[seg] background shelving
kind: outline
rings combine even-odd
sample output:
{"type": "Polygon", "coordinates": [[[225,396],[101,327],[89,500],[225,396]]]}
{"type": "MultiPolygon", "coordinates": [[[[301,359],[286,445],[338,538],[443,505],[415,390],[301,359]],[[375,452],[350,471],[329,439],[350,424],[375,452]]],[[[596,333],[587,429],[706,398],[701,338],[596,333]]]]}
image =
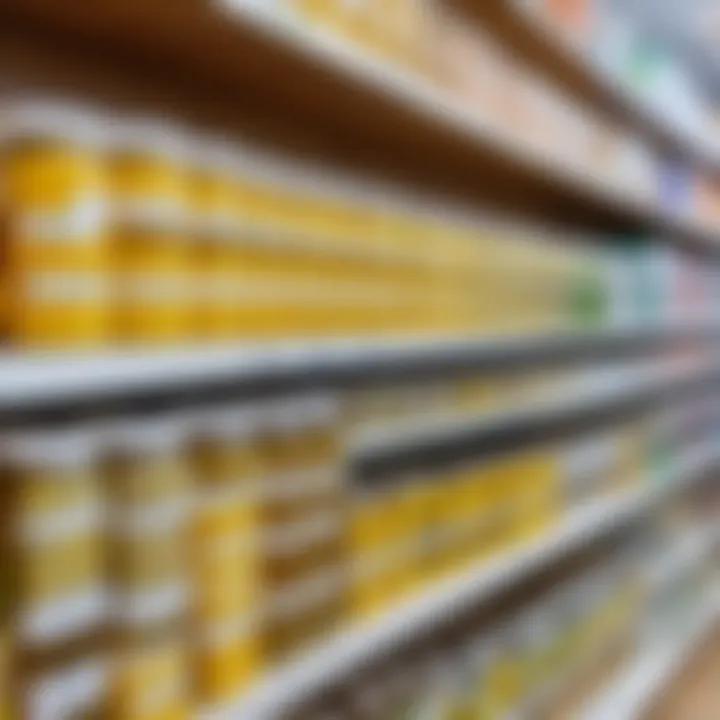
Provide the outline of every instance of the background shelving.
{"type": "MultiPolygon", "coordinates": [[[[716,482],[719,227],[664,203],[661,193],[584,166],[470,106],[428,76],[266,2],[7,0],[0,8],[0,64],[9,95],[19,88],[89,99],[115,132],[136,112],[186,124],[187,135],[229,138],[294,160],[276,170],[315,187],[315,176],[374,199],[402,199],[407,245],[399,255],[416,260],[424,222],[444,218],[429,247],[446,231],[446,253],[461,217],[472,225],[476,241],[490,235],[503,252],[517,239],[556,259],[577,258],[579,271],[547,284],[569,291],[582,279],[585,305],[568,318],[562,293],[552,320],[521,332],[493,332],[506,294],[483,306],[485,325],[452,322],[453,332],[417,336],[400,327],[344,337],[256,340],[199,341],[154,349],[119,347],[44,356],[18,349],[0,357],[0,459],[14,488],[42,486],[45,472],[99,502],[68,507],[49,519],[13,504],[27,533],[3,549],[35,569],[32,543],[51,536],[43,568],[62,565],[53,554],[75,532],[109,531],[86,539],[98,557],[124,557],[129,567],[153,558],[169,587],[83,567],[96,580],[111,575],[113,601],[96,607],[110,638],[143,654],[130,618],[134,606],[189,602],[169,624],[171,641],[168,686],[190,691],[173,699],[203,719],[306,720],[305,703],[355,705],[367,684],[408,665],[414,692],[446,690],[447,657],[467,659],[469,639],[483,644],[489,626],[505,663],[520,646],[539,655],[522,659],[513,697],[493,698],[503,710],[517,710],[567,681],[569,665],[594,659],[593,630],[604,619],[608,637],[640,641],[622,686],[612,685],[612,718],[630,716],[682,662],[701,633],[713,628],[718,614],[703,611],[689,636],[650,654],[640,631],[669,581],[643,577],[637,549],[669,506],[685,518],[667,538],[669,571],[715,557],[703,534],[689,550],[679,542],[696,520],[712,525],[713,515],[684,505],[716,482]],[[122,483],[152,488],[166,478],[174,496],[135,508],[115,492],[122,483]],[[545,646],[538,648],[526,622],[539,614],[545,646]],[[433,666],[428,674],[413,676],[415,654],[433,666]],[[176,562],[190,534],[192,563],[176,562]],[[523,220],[509,229],[497,217],[510,212],[523,220]],[[185,660],[194,666],[195,677],[180,674],[185,660]],[[555,670],[540,681],[538,666],[553,666],[555,670]],[[564,630],[580,642],[560,642],[564,630]]],[[[450,0],[437,5],[490,32],[567,100],[569,110],[628,141],[649,161],[678,160],[692,171],[716,173],[715,158],[628,90],[512,3],[450,0]]],[[[237,233],[248,246],[327,251],[308,234],[294,195],[294,228],[258,224],[241,201],[237,233]]],[[[1,629],[24,638],[22,621],[60,608],[21,587],[1,629]]],[[[542,252],[536,252],[512,288],[537,290],[542,252]]],[[[8,206],[2,229],[10,243],[26,228],[8,206]]],[[[363,244],[331,249],[347,266],[365,257],[363,244]]],[[[78,700],[92,714],[105,681],[93,674],[93,691],[78,700]]],[[[18,690],[24,698],[40,697],[46,678],[33,678],[18,690]]],[[[383,234],[358,220],[358,241],[383,234]]],[[[70,592],[73,622],[80,622],[79,599],[70,592]]],[[[153,690],[140,684],[127,691],[134,700],[153,690]]],[[[507,267],[488,263],[487,283],[507,267]]],[[[696,588],[714,587],[711,566],[696,588]]],[[[362,219],[384,218],[382,202],[362,219]]],[[[23,663],[37,651],[17,644],[23,663]]],[[[281,216],[268,200],[267,217],[281,216]]]]}
{"type": "Polygon", "coordinates": [[[324,33],[280,20],[268,7],[239,1],[222,10],[217,3],[195,2],[179,8],[160,0],[141,4],[112,2],[90,9],[82,3],[65,3],[62,8],[44,0],[5,3],[3,12],[6,40],[1,44],[8,64],[21,73],[57,87],[90,89],[94,95],[158,110],[183,108],[183,114],[232,132],[241,126],[247,135],[283,145],[286,149],[338,161],[449,199],[497,206],[580,227],[631,232],[649,230],[695,248],[715,253],[714,231],[672,215],[654,203],[638,201],[588,173],[580,173],[532,148],[522,139],[470,112],[431,86],[324,33]],[[153,83],[164,87],[162,99],[152,95],[153,83]],[[243,102],[227,101],[241,90],[243,102]],[[292,125],[283,124],[282,118],[293,117],[292,125]]]}

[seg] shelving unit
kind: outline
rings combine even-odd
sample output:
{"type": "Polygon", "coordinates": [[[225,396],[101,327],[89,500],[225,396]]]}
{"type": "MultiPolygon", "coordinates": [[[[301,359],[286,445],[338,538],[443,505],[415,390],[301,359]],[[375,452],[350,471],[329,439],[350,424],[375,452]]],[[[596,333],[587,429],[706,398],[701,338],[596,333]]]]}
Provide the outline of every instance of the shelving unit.
{"type": "Polygon", "coordinates": [[[709,448],[705,448],[682,461],[672,477],[659,484],[649,481],[637,488],[577,510],[539,541],[529,543],[490,561],[485,561],[440,583],[429,591],[400,604],[383,616],[353,628],[273,672],[252,692],[236,705],[202,713],[201,720],[229,720],[236,718],[251,720],[270,720],[299,705],[310,696],[338,682],[391,648],[406,642],[419,632],[426,632],[439,622],[444,622],[464,608],[481,605],[622,527],[639,519],[704,478],[716,465],[716,452],[709,448]]]}
{"type": "Polygon", "coordinates": [[[674,548],[664,557],[660,558],[656,567],[651,570],[650,577],[650,587],[656,589],[666,587],[675,582],[682,582],[682,574],[689,568],[696,567],[717,549],[720,538],[720,533],[717,528],[712,526],[708,528],[702,528],[680,541],[678,547],[674,548]]]}
{"type": "Polygon", "coordinates": [[[544,23],[542,18],[517,1],[489,0],[446,0],[448,5],[461,12],[463,16],[487,28],[506,45],[513,48],[523,61],[564,89],[574,98],[590,107],[600,115],[613,119],[635,130],[669,155],[678,156],[705,169],[720,170],[720,159],[661,115],[639,100],[630,88],[583,56],[583,51],[544,23]]]}
{"type": "MultiPolygon", "coordinates": [[[[561,228],[558,239],[602,245],[610,234],[654,234],[659,241],[712,260],[720,258],[720,228],[704,227],[574,167],[472,111],[435,86],[325,32],[272,13],[268,3],[245,0],[104,0],[7,0],[0,5],[0,63],[15,83],[52,87],[57,93],[86,94],[119,112],[136,107],[284,153],[384,183],[489,221],[498,210],[517,212],[524,227],[561,228]]],[[[0,356],[0,425],[3,429],[43,422],[156,410],[237,400],[277,399],[449,378],[520,375],[534,371],[644,364],[618,382],[595,387],[587,380],[553,388],[547,395],[498,410],[405,418],[396,426],[380,423],[345,437],[345,418],[336,421],[332,461],[365,491],[393,476],[530,447],[662,410],[673,402],[714,394],[719,386],[716,349],[720,347],[720,325],[683,323],[659,326],[649,320],[643,327],[610,324],[607,329],[478,337],[353,337],[329,341],[272,342],[45,356],[9,352],[0,356]],[[705,356],[701,362],[690,362],[699,348],[705,356]]],[[[470,608],[481,608],[644,519],[720,470],[717,447],[703,446],[673,461],[669,474],[650,472],[632,489],[576,507],[544,533],[463,568],[361,624],[353,623],[280,666],[272,666],[233,703],[200,710],[198,720],[275,720],[387,654],[470,608]]],[[[599,114],[642,136],[659,151],[720,173],[720,162],[634,98],[624,86],[599,72],[513,3],[502,0],[444,0],[520,52],[524,61],[599,114]]],[[[665,647],[640,654],[622,677],[588,707],[584,720],[628,720],[638,716],[661,685],[677,672],[719,614],[710,601],[690,634],[665,647]]],[[[708,551],[718,538],[711,536],[677,552],[679,567],[708,551]]]]}
{"type": "Polygon", "coordinates": [[[123,397],[170,394],[213,386],[264,388],[268,394],[320,387],[338,387],[360,382],[390,381],[398,377],[431,377],[453,372],[518,372],[530,368],[570,366],[593,362],[626,360],[643,357],[693,341],[711,347],[720,340],[720,332],[714,328],[686,327],[654,330],[629,330],[561,335],[521,335],[510,337],[468,339],[422,338],[403,340],[358,340],[242,345],[147,351],[111,351],[88,355],[73,354],[46,356],[6,355],[0,359],[0,413],[6,414],[73,403],[105,401],[123,397]]]}
{"type": "Polygon", "coordinates": [[[643,648],[638,654],[600,694],[590,703],[581,716],[582,720],[614,720],[619,717],[629,720],[640,720],[660,693],[676,678],[693,657],[701,644],[717,627],[720,616],[718,612],[718,592],[705,599],[694,621],[685,634],[658,647],[643,648]]]}
{"type": "Polygon", "coordinates": [[[717,374],[711,367],[695,373],[668,373],[661,369],[654,378],[643,371],[620,378],[616,386],[560,388],[533,404],[510,410],[435,421],[425,426],[405,427],[395,433],[385,427],[358,439],[350,452],[359,476],[378,479],[412,467],[431,467],[465,455],[476,456],[482,453],[520,447],[574,432],[583,427],[596,427],[617,418],[659,407],[666,403],[697,392],[705,392],[717,381],[717,374]]]}
{"type": "Polygon", "coordinates": [[[166,0],[130,3],[113,0],[91,8],[80,0],[70,0],[60,5],[47,0],[9,0],[0,11],[5,35],[0,35],[0,53],[7,65],[57,88],[90,88],[100,99],[114,90],[113,97],[137,103],[149,103],[147,87],[155,80],[166,90],[162,99],[152,98],[155,109],[183,107],[186,115],[233,132],[240,126],[252,137],[279,142],[294,151],[330,159],[455,201],[504,207],[555,222],[606,230],[650,230],[670,241],[713,255],[718,251],[716,234],[641,200],[633,199],[613,186],[530,147],[525,140],[483,120],[426,83],[352,48],[324,33],[281,20],[264,5],[243,0],[196,1],[178,6],[166,0]],[[228,100],[228,93],[242,93],[242,102],[228,100]],[[292,117],[292,125],[282,124],[281,117],[292,117]]]}

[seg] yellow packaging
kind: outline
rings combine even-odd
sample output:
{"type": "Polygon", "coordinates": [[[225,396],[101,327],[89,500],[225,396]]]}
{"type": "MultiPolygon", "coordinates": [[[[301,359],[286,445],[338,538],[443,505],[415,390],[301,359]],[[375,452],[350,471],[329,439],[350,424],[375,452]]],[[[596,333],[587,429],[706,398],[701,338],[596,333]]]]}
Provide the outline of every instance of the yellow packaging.
{"type": "Polygon", "coordinates": [[[234,145],[224,142],[198,143],[189,184],[189,201],[192,215],[193,235],[191,243],[191,257],[192,281],[196,287],[193,319],[195,337],[219,340],[232,338],[236,334],[233,261],[239,233],[238,219],[235,207],[234,176],[236,171],[234,145]]]}
{"type": "Polygon", "coordinates": [[[398,579],[398,595],[415,589],[426,581],[427,561],[426,557],[428,517],[432,513],[428,501],[427,484],[431,483],[433,479],[412,476],[399,482],[397,507],[397,521],[401,528],[397,542],[405,549],[404,560],[397,569],[398,579]]]}
{"type": "Polygon", "coordinates": [[[320,247],[308,254],[308,261],[303,280],[306,295],[301,326],[307,332],[313,335],[322,336],[342,335],[351,336],[357,332],[362,332],[362,321],[357,310],[358,303],[361,303],[362,288],[353,289],[347,279],[350,267],[356,269],[362,261],[359,257],[343,255],[344,248],[332,247],[328,242],[328,247],[320,247]]]}
{"type": "Polygon", "coordinates": [[[297,11],[303,15],[308,19],[314,21],[326,22],[332,18],[337,7],[337,0],[285,0],[285,4],[290,8],[297,11]]]}
{"type": "Polygon", "coordinates": [[[270,225],[274,206],[270,190],[256,185],[248,178],[240,176],[239,168],[235,186],[235,206],[238,217],[239,233],[233,258],[236,292],[236,313],[235,322],[239,337],[250,339],[261,339],[276,334],[271,322],[271,304],[275,296],[277,280],[275,271],[277,248],[272,246],[277,243],[278,231],[270,225]]]}
{"type": "Polygon", "coordinates": [[[235,203],[240,229],[235,255],[236,284],[239,292],[236,322],[242,336],[252,338],[272,338],[302,335],[307,317],[307,292],[318,290],[306,278],[312,266],[307,245],[317,242],[314,234],[307,230],[305,199],[298,189],[304,181],[291,162],[280,164],[270,157],[258,157],[246,152],[238,157],[234,183],[235,203]]]}
{"type": "Polygon", "coordinates": [[[6,471],[13,482],[7,484],[5,501],[13,510],[16,533],[11,548],[6,548],[7,562],[15,566],[16,578],[12,588],[19,635],[26,646],[47,646],[92,633],[105,616],[107,597],[104,582],[104,555],[102,543],[102,518],[97,471],[97,443],[87,428],[74,428],[69,430],[19,433],[5,438],[6,471]]]}
{"type": "Polygon", "coordinates": [[[169,512],[177,511],[176,519],[185,519],[182,510],[187,508],[190,487],[187,464],[180,451],[189,433],[187,420],[182,416],[163,414],[124,418],[106,428],[108,455],[106,475],[108,496],[112,504],[113,513],[121,522],[123,514],[132,519],[151,521],[146,517],[132,518],[130,513],[165,509],[169,512]]]}
{"type": "Polygon", "coordinates": [[[338,238],[334,226],[332,205],[314,189],[311,193],[306,189],[314,184],[314,176],[289,161],[280,165],[273,159],[243,153],[238,159],[236,177],[236,204],[241,228],[235,262],[239,296],[238,325],[244,335],[254,338],[316,335],[348,328],[347,300],[342,290],[349,268],[356,268],[357,259],[346,255],[342,246],[335,247],[338,238]],[[342,314],[344,322],[340,325],[336,322],[342,314]]]}
{"type": "Polygon", "coordinates": [[[533,451],[528,459],[527,472],[524,494],[527,500],[521,521],[521,527],[519,531],[522,537],[531,538],[543,532],[556,522],[562,511],[560,487],[561,473],[561,459],[559,449],[549,448],[533,451]]]}
{"type": "Polygon", "coordinates": [[[385,604],[395,603],[403,599],[411,588],[418,582],[422,571],[422,545],[418,542],[416,525],[418,520],[422,520],[424,505],[422,498],[413,497],[412,489],[408,486],[413,484],[412,480],[392,478],[392,486],[387,490],[394,495],[390,505],[395,508],[392,528],[388,542],[383,549],[377,548],[369,557],[375,557],[381,570],[376,579],[381,600],[385,604]]]}
{"type": "Polygon", "coordinates": [[[553,451],[537,450],[539,451],[525,451],[505,459],[502,463],[502,482],[501,497],[497,499],[498,506],[508,521],[508,542],[522,542],[534,536],[548,525],[554,518],[555,505],[551,491],[559,475],[553,451]]]}
{"type": "Polygon", "coordinates": [[[110,236],[114,281],[114,324],[120,342],[128,344],[157,345],[187,341],[191,334],[191,321],[195,287],[190,275],[191,234],[188,230],[187,176],[184,141],[175,129],[166,124],[128,120],[123,121],[113,134],[113,146],[109,153],[109,178],[113,208],[113,218],[110,236]]]}
{"type": "Polygon", "coordinates": [[[478,509],[476,503],[478,499],[476,487],[477,477],[473,468],[463,468],[455,471],[449,494],[446,501],[448,505],[447,514],[451,519],[448,530],[449,541],[448,558],[450,569],[455,569],[472,558],[474,554],[473,540],[477,524],[478,509]]]}
{"type": "Polygon", "coordinates": [[[267,629],[273,652],[284,654],[313,639],[329,625],[334,625],[344,614],[344,587],[331,578],[346,568],[344,501],[338,468],[338,442],[335,429],[338,406],[332,397],[320,395],[299,397],[279,402],[267,408],[261,445],[265,465],[262,483],[263,509],[263,581],[274,610],[267,629]],[[303,605],[294,595],[301,592],[305,599],[303,605]]]}
{"type": "Polygon", "coordinates": [[[521,696],[522,690],[522,664],[517,641],[515,628],[506,628],[502,637],[498,636],[493,652],[493,656],[486,667],[485,684],[488,706],[491,710],[491,717],[502,717],[514,710],[521,696]]]}
{"type": "Polygon", "coordinates": [[[451,502],[453,506],[455,545],[453,550],[454,562],[460,564],[475,560],[482,555],[482,548],[478,546],[478,531],[480,523],[487,507],[487,496],[483,489],[484,475],[476,466],[470,466],[459,471],[451,502]]]}
{"type": "Polygon", "coordinates": [[[284,191],[278,198],[281,203],[289,205],[290,212],[280,229],[286,238],[283,261],[278,266],[280,284],[291,290],[288,311],[285,318],[279,318],[289,333],[309,337],[322,336],[340,331],[351,332],[352,319],[345,310],[346,304],[342,288],[348,267],[357,265],[359,259],[347,251],[347,238],[338,236],[327,211],[333,199],[318,194],[314,176],[308,173],[299,176],[295,181],[295,187],[284,191]],[[341,327],[337,322],[338,314],[343,314],[345,323],[341,327]]]}
{"type": "Polygon", "coordinates": [[[127,649],[116,657],[111,685],[110,718],[114,720],[188,720],[193,717],[194,708],[189,694],[191,686],[186,647],[179,640],[171,639],[151,639],[140,646],[127,649]]]}
{"type": "Polygon", "coordinates": [[[494,512],[492,505],[492,470],[483,464],[474,463],[467,468],[463,470],[463,486],[464,506],[461,510],[460,518],[462,523],[468,527],[466,546],[463,556],[473,562],[477,562],[495,551],[496,531],[494,512]]]}
{"type": "Polygon", "coordinates": [[[455,500],[456,482],[456,475],[452,472],[446,471],[435,477],[426,489],[427,525],[427,545],[429,553],[428,564],[429,580],[433,580],[437,574],[449,571],[454,567],[455,516],[456,506],[455,500]]]}
{"type": "Polygon", "coordinates": [[[349,535],[350,535],[352,588],[353,600],[353,610],[361,615],[375,610],[384,600],[384,589],[379,586],[378,576],[383,566],[380,549],[384,547],[384,541],[390,537],[391,507],[387,499],[387,493],[379,491],[356,492],[352,501],[349,535]]]}
{"type": "Polygon", "coordinates": [[[10,214],[8,246],[3,282],[8,289],[8,332],[12,343],[31,348],[62,348],[93,347],[105,344],[108,339],[108,250],[104,231],[107,209],[102,150],[104,139],[102,124],[89,111],[80,107],[40,101],[8,103],[0,117],[0,134],[3,183],[2,192],[10,214]]]}
{"type": "Polygon", "coordinates": [[[222,185],[215,173],[211,160],[204,151],[205,146],[200,146],[189,174],[189,202],[191,214],[190,265],[192,269],[192,283],[195,288],[193,297],[192,318],[192,335],[199,339],[212,339],[218,336],[215,325],[220,287],[218,283],[223,260],[221,250],[223,243],[215,218],[215,209],[222,190],[222,185]]]}
{"type": "Polygon", "coordinates": [[[188,431],[184,419],[176,416],[164,415],[122,420],[110,427],[108,434],[109,455],[105,473],[106,490],[110,504],[108,515],[110,524],[109,541],[113,552],[112,576],[117,607],[116,618],[120,628],[131,630],[138,627],[152,626],[178,616],[187,610],[189,598],[189,577],[188,558],[190,554],[189,519],[191,491],[189,469],[181,450],[188,431]]]}
{"type": "Polygon", "coordinates": [[[390,487],[355,494],[351,513],[349,534],[353,564],[357,569],[358,584],[355,590],[358,595],[357,602],[362,608],[373,607],[384,601],[387,595],[387,589],[381,581],[385,579],[382,575],[387,573],[387,560],[390,547],[394,547],[397,512],[397,496],[390,487]]]}
{"type": "Polygon", "coordinates": [[[507,482],[509,472],[508,459],[491,460],[486,466],[479,466],[478,471],[484,478],[478,490],[480,496],[478,500],[481,510],[477,540],[479,544],[478,551],[480,556],[491,555],[495,553],[504,551],[512,541],[512,525],[514,505],[514,499],[512,491],[507,482]]]}
{"type": "Polygon", "coordinates": [[[257,624],[252,616],[242,615],[237,619],[208,626],[200,635],[200,645],[196,652],[196,674],[198,692],[205,703],[214,704],[233,701],[256,678],[260,665],[260,649],[257,624]]]}
{"type": "Polygon", "coordinates": [[[255,612],[260,593],[260,518],[259,493],[260,461],[254,444],[258,419],[253,407],[235,406],[212,410],[196,419],[195,436],[191,451],[196,482],[196,512],[193,531],[194,565],[198,621],[201,625],[228,622],[242,614],[255,612]]]}

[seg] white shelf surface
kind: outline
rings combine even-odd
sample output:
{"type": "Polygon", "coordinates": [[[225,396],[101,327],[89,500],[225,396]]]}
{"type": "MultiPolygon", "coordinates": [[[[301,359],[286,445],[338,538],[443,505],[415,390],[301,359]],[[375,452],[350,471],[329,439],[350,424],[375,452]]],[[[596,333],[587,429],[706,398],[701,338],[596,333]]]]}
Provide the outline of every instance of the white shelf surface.
{"type": "Polygon", "coordinates": [[[173,387],[183,388],[202,387],[211,383],[273,377],[303,376],[309,372],[326,371],[330,373],[376,367],[380,370],[411,365],[415,367],[456,359],[484,366],[505,367],[509,359],[521,357],[529,362],[539,355],[571,353],[590,346],[600,352],[607,346],[640,345],[662,339],[692,337],[695,332],[712,334],[712,327],[676,328],[640,330],[625,329],[589,332],[470,337],[435,336],[375,339],[366,337],[284,343],[244,343],[151,351],[108,351],[89,354],[64,353],[51,355],[11,353],[0,356],[0,408],[10,408],[102,396],[108,397],[173,387]]]}
{"type": "Polygon", "coordinates": [[[716,587],[701,605],[689,628],[679,633],[671,640],[641,648],[637,655],[599,695],[590,702],[581,715],[580,720],[640,720],[651,707],[653,702],[690,661],[702,642],[720,621],[720,595],[716,587]]]}
{"type": "Polygon", "coordinates": [[[327,686],[348,676],[366,662],[463,609],[478,606],[517,584],[530,575],[551,567],[572,552],[610,533],[616,528],[643,516],[675,493],[682,491],[701,476],[702,470],[711,467],[718,453],[714,448],[702,448],[689,455],[681,462],[670,480],[654,484],[649,483],[576,510],[561,524],[543,537],[491,560],[470,567],[467,571],[438,583],[428,591],[399,604],[381,617],[350,628],[315,649],[303,654],[295,661],[270,673],[259,685],[235,705],[202,713],[199,720],[274,720],[278,714],[293,708],[327,686]]]}
{"type": "MultiPolygon", "coordinates": [[[[441,416],[415,423],[392,423],[359,431],[350,442],[350,452],[356,458],[382,456],[387,453],[410,451],[415,448],[451,440],[467,432],[477,433],[506,425],[522,422],[549,422],[594,408],[603,408],[643,398],[654,393],[660,393],[673,383],[692,378],[696,374],[661,365],[651,367],[641,361],[617,369],[572,379],[559,387],[552,387],[547,391],[516,407],[482,412],[441,416]]],[[[706,371],[711,372],[709,366],[698,373],[699,378],[706,371]]]]}
{"type": "Polygon", "coordinates": [[[717,548],[720,541],[720,529],[712,522],[706,527],[702,526],[680,539],[675,547],[663,554],[651,567],[649,571],[649,579],[650,587],[657,590],[667,587],[677,581],[682,582],[684,574],[699,565],[717,548]]]}

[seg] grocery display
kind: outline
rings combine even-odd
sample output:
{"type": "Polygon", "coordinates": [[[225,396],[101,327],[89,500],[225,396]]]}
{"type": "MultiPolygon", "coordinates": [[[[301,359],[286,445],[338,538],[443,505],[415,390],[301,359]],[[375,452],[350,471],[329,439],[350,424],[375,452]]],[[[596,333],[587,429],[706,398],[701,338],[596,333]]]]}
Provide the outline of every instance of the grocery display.
{"type": "Polygon", "coordinates": [[[28,348],[146,347],[229,341],[344,336],[381,336],[393,333],[440,335],[565,330],[580,321],[573,300],[583,282],[593,282],[594,253],[573,250],[559,243],[555,250],[540,249],[519,231],[489,227],[471,214],[433,209],[412,198],[389,198],[383,187],[366,186],[289,161],[254,155],[246,146],[184,134],[164,121],[112,120],[81,106],[40,98],[8,104],[1,120],[5,151],[6,200],[13,229],[8,246],[6,332],[10,344],[28,348]]]}
{"type": "MultiPolygon", "coordinates": [[[[235,702],[266,674],[348,628],[380,616],[467,567],[480,568],[552,533],[576,510],[653,484],[652,438],[643,408],[609,428],[542,445],[521,443],[513,450],[377,478],[356,475],[353,459],[360,434],[404,425],[406,433],[418,432],[416,414],[424,408],[457,412],[459,418],[500,415],[507,405],[580,382],[608,388],[613,384],[602,370],[586,370],[577,373],[530,374],[503,392],[488,376],[475,379],[480,394],[465,376],[400,388],[368,388],[362,404],[359,391],[298,395],[270,400],[238,401],[107,419],[91,426],[75,424],[13,432],[3,438],[3,459],[14,501],[6,509],[21,519],[7,539],[19,579],[7,609],[13,663],[31,663],[36,670],[22,683],[19,702],[33,708],[43,683],[64,683],[65,674],[89,674],[77,695],[63,700],[87,711],[104,703],[118,703],[118,717],[142,718],[145,705],[178,713],[235,702]],[[480,396],[468,406],[469,388],[480,396]]],[[[678,454],[699,435],[679,436],[678,454]]],[[[695,422],[706,434],[714,428],[701,415],[695,422]]],[[[623,369],[628,378],[637,377],[637,365],[623,369]]]]}
{"type": "Polygon", "coordinates": [[[262,8],[250,0],[224,0],[229,7],[250,12],[274,13],[277,19],[307,25],[312,31],[329,32],[364,53],[368,53],[439,88],[448,100],[475,114],[479,123],[485,123],[562,164],[609,182],[638,199],[655,202],[672,214],[694,219],[701,226],[713,227],[717,219],[718,190],[712,173],[684,162],[672,174],[684,174],[685,200],[667,203],[667,164],[679,165],[670,153],[656,151],[641,135],[613,122],[612,112],[599,117],[524,64],[490,29],[479,23],[469,24],[453,5],[492,17],[494,13],[528,14],[529,21],[571,46],[588,65],[626,87],[631,98],[662,117],[661,125],[684,137],[697,137],[713,156],[717,145],[714,107],[708,105],[683,57],[642,32],[642,27],[631,14],[609,1],[568,3],[511,1],[505,9],[466,0],[444,2],[421,0],[394,3],[392,12],[379,12],[374,2],[299,2],[279,0],[262,8]]]}
{"type": "Polygon", "coordinates": [[[645,529],[646,537],[639,540],[640,551],[646,556],[644,576],[647,586],[645,610],[635,631],[636,645],[610,678],[597,689],[585,704],[579,716],[586,720],[600,720],[617,716],[644,717],[654,704],[657,693],[679,673],[692,654],[694,646],[702,643],[712,632],[717,619],[717,601],[718,597],[717,570],[718,537],[712,500],[706,508],[705,504],[717,495],[715,487],[701,487],[688,500],[672,505],[645,529]]]}
{"type": "Polygon", "coordinates": [[[616,3],[585,0],[484,3],[467,0],[226,0],[198,3],[9,0],[0,7],[0,53],[0,266],[0,471],[5,479],[0,513],[0,720],[510,720],[636,720],[717,623],[720,287],[718,185],[706,90],[680,56],[616,3]]]}
{"type": "Polygon", "coordinates": [[[5,334],[10,345],[28,349],[180,346],[241,341],[384,337],[395,334],[430,337],[562,332],[588,328],[675,322],[662,303],[674,303],[688,320],[702,321],[715,311],[708,298],[673,300],[683,290],[676,275],[687,272],[694,278],[692,293],[714,293],[713,271],[683,254],[639,239],[631,243],[639,257],[629,264],[627,252],[572,247],[546,231],[540,238],[530,230],[489,224],[471,213],[426,206],[410,196],[389,197],[382,187],[364,186],[311,167],[254,154],[239,145],[185,134],[161,121],[109,120],[85,107],[42,99],[12,102],[4,110],[6,197],[13,229],[7,246],[5,334]]]}
{"type": "Polygon", "coordinates": [[[715,107],[713,99],[703,88],[681,48],[660,41],[641,18],[619,5],[605,0],[566,3],[529,0],[516,4],[527,9],[539,21],[545,23],[579,49],[590,62],[603,72],[626,86],[639,103],[644,103],[664,117],[668,125],[712,151],[717,147],[717,129],[713,121],[715,107]]]}
{"type": "MultiPolygon", "coordinates": [[[[448,99],[459,102],[482,120],[513,134],[527,144],[553,156],[557,161],[585,170],[612,182],[640,198],[651,198],[654,194],[653,155],[640,139],[606,122],[599,122],[570,99],[528,71],[490,34],[477,27],[469,27],[442,3],[411,0],[394,3],[391,11],[380,11],[373,2],[289,2],[269,3],[261,12],[275,12],[278,18],[307,23],[311,28],[333,33],[350,44],[418,77],[443,90],[448,99]]],[[[227,5],[260,12],[252,2],[228,0],[227,5]]]]}
{"type": "Polygon", "coordinates": [[[704,87],[682,47],[663,42],[638,16],[614,3],[601,1],[570,3],[528,2],[516,4],[527,10],[533,21],[541,23],[572,45],[591,66],[614,82],[640,107],[660,118],[664,132],[689,145],[700,162],[700,166],[673,158],[669,160],[677,187],[683,187],[684,202],[675,195],[675,201],[670,207],[685,214],[691,214],[712,227],[717,219],[717,193],[715,173],[701,164],[717,157],[718,141],[715,98],[704,87]]]}
{"type": "MultiPolygon", "coordinates": [[[[387,673],[386,697],[377,698],[388,705],[372,709],[361,717],[385,717],[394,703],[407,704],[417,714],[434,709],[443,717],[464,713],[470,717],[501,717],[529,702],[540,689],[569,670],[569,665],[625,631],[639,611],[640,589],[632,574],[630,563],[621,554],[554,588],[530,609],[499,621],[496,630],[484,633],[481,628],[473,633],[472,622],[450,633],[448,641],[437,640],[438,648],[428,642],[427,658],[421,657],[408,672],[418,673],[418,680],[408,685],[410,697],[394,697],[392,675],[387,673]]],[[[364,687],[358,690],[361,704],[364,687]]]]}
{"type": "MultiPolygon", "coordinates": [[[[286,717],[381,718],[399,716],[421,717],[433,711],[440,717],[493,718],[528,713],[533,717],[553,717],[551,700],[598,660],[620,650],[623,658],[631,657],[635,648],[642,647],[640,639],[658,604],[672,602],[673,589],[668,586],[656,590],[644,569],[643,560],[632,537],[626,539],[574,575],[550,586],[529,606],[523,605],[489,624],[470,612],[449,621],[438,634],[416,642],[410,651],[390,653],[363,672],[349,684],[334,691],[329,697],[286,717]]],[[[686,570],[693,573],[697,596],[687,590],[684,600],[675,607],[678,615],[671,625],[664,624],[665,635],[673,637],[681,620],[687,626],[697,608],[705,612],[717,594],[717,571],[703,559],[686,570]]],[[[576,717],[611,717],[590,704],[579,709],[576,717]]]]}

